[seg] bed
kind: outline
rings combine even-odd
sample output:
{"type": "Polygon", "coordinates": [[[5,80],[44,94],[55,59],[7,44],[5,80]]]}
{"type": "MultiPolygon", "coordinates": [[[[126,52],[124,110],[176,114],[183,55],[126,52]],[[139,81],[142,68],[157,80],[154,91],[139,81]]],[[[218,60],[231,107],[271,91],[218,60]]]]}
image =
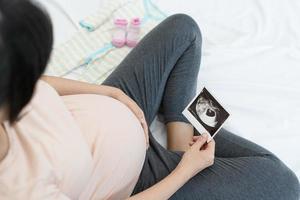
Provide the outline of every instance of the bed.
{"type": "MultiPolygon", "coordinates": [[[[184,1],[176,0],[152,0],[158,7],[169,15],[176,13],[186,13],[192,16],[199,24],[203,37],[203,53],[198,82],[198,89],[204,86],[210,89],[231,113],[231,117],[224,127],[237,134],[253,141],[268,149],[277,155],[300,177],[300,132],[298,126],[300,122],[300,26],[300,2],[296,0],[285,1],[275,0],[260,1],[256,0],[229,0],[225,1],[219,0],[206,1],[202,0],[188,0],[184,1]]],[[[75,33],[79,21],[97,11],[102,4],[104,0],[92,0],[88,1],[74,0],[44,1],[40,0],[48,9],[53,20],[55,31],[55,47],[60,45],[75,33]],[[69,19],[64,15],[61,8],[68,14],[69,19]],[[59,3],[59,7],[55,4],[59,3]]],[[[165,146],[166,142],[165,126],[159,121],[161,116],[157,116],[156,120],[152,123],[150,128],[160,143],[165,146]]]]}

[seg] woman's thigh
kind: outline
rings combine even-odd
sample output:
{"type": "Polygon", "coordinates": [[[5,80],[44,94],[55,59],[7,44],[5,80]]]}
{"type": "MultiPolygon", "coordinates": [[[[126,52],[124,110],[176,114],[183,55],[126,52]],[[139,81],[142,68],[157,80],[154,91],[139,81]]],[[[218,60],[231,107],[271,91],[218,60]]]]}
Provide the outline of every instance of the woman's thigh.
{"type": "MultiPolygon", "coordinates": [[[[190,90],[184,88],[182,89],[186,94],[181,94],[181,99],[193,95],[187,95],[193,92],[192,88],[195,88],[197,75],[199,69],[201,40],[200,31],[195,21],[189,16],[182,14],[177,14],[169,17],[162,22],[146,35],[139,43],[126,57],[117,68],[102,84],[120,88],[129,96],[136,101],[139,106],[143,109],[148,124],[150,124],[159,110],[164,95],[164,91],[171,72],[172,72],[174,67],[183,55],[190,58],[185,59],[185,66],[189,66],[189,68],[181,69],[181,77],[186,76],[184,81],[176,81],[188,86],[190,90]],[[188,51],[186,54],[186,50],[194,43],[196,48],[195,51],[188,51]]],[[[180,84],[177,84],[177,90],[180,90],[180,84]]]]}

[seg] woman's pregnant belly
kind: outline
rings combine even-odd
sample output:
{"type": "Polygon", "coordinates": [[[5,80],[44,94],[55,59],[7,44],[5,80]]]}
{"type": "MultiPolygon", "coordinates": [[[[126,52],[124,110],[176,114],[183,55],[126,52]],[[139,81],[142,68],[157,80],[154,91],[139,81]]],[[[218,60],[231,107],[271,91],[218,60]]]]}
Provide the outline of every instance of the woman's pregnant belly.
{"type": "Polygon", "coordinates": [[[93,158],[94,165],[92,174],[87,185],[79,199],[119,199],[127,197],[131,194],[141,171],[145,157],[146,149],[146,142],[142,126],[139,121],[127,106],[115,99],[107,96],[88,94],[65,96],[62,97],[67,107],[74,117],[84,136],[90,148],[93,158]]]}

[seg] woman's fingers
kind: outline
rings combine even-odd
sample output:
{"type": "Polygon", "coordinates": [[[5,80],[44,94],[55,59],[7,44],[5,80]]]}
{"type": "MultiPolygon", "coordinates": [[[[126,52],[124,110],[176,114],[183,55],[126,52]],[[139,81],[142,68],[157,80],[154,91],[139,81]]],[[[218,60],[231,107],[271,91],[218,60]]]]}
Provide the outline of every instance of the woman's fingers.
{"type": "MultiPolygon", "coordinates": [[[[193,141],[195,141],[200,137],[206,133],[203,133],[200,135],[193,136],[193,141]]],[[[207,132],[206,134],[208,134],[207,132]]]]}
{"type": "Polygon", "coordinates": [[[201,137],[202,137],[203,133],[202,135],[193,136],[192,139],[193,140],[189,142],[190,147],[191,146],[201,137]]]}
{"type": "Polygon", "coordinates": [[[147,147],[148,149],[149,145],[149,137],[148,130],[149,132],[148,127],[148,126],[146,122],[147,121],[145,121],[141,122],[141,123],[144,130],[145,136],[147,147]]]}
{"type": "Polygon", "coordinates": [[[215,143],[214,139],[211,139],[207,144],[206,149],[204,150],[210,151],[214,153],[215,151],[215,143]]]}
{"type": "Polygon", "coordinates": [[[147,149],[149,146],[149,135],[148,131],[149,131],[147,123],[143,112],[138,106],[138,105],[135,106],[138,108],[139,108],[137,116],[140,121],[141,124],[144,130],[146,141],[147,145],[147,149]]]}
{"type": "Polygon", "coordinates": [[[148,130],[149,132],[147,122],[146,123],[145,117],[143,111],[139,109],[140,110],[138,110],[136,115],[140,122],[144,130],[145,138],[146,138],[147,148],[149,147],[149,139],[148,130]]]}
{"type": "Polygon", "coordinates": [[[136,102],[124,93],[120,96],[118,100],[119,100],[125,104],[134,114],[137,117],[141,124],[144,131],[145,139],[146,139],[147,149],[149,146],[149,141],[148,126],[146,121],[145,118],[143,110],[140,108],[136,102]]]}
{"type": "Polygon", "coordinates": [[[207,134],[203,134],[202,136],[201,134],[201,138],[200,136],[196,142],[195,140],[195,142],[192,146],[192,148],[196,148],[196,149],[200,150],[201,148],[206,142],[208,138],[208,135],[207,134]]]}
{"type": "Polygon", "coordinates": [[[192,146],[194,143],[195,142],[189,142],[189,146],[192,146]]]}
{"type": "Polygon", "coordinates": [[[199,137],[202,137],[200,136],[193,136],[192,140],[193,142],[197,141],[199,137]]]}

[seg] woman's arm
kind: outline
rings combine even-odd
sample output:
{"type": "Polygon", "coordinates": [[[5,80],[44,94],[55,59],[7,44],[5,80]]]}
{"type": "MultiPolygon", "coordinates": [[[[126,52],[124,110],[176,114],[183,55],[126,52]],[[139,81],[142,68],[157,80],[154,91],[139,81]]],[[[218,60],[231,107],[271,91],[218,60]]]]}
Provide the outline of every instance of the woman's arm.
{"type": "Polygon", "coordinates": [[[49,84],[62,96],[66,95],[79,94],[96,94],[108,96],[112,97],[116,97],[121,93],[120,89],[113,87],[101,85],[91,84],[79,81],[68,79],[50,76],[42,76],[42,78],[41,79],[45,81],[49,84]]]}
{"type": "Polygon", "coordinates": [[[154,200],[152,199],[159,200],[166,200],[168,199],[181,187],[189,180],[189,176],[186,173],[183,168],[179,168],[177,167],[167,176],[159,182],[142,192],[130,197],[126,200],[154,200]]]}
{"type": "Polygon", "coordinates": [[[181,187],[191,178],[199,172],[204,169],[210,166],[214,163],[215,141],[212,139],[208,144],[207,142],[208,138],[208,134],[203,134],[200,136],[194,136],[192,141],[190,143],[190,148],[185,152],[183,156],[177,167],[167,176],[162,180],[144,191],[130,197],[126,200],[153,200],[151,199],[160,200],[167,200],[181,187]]]}

